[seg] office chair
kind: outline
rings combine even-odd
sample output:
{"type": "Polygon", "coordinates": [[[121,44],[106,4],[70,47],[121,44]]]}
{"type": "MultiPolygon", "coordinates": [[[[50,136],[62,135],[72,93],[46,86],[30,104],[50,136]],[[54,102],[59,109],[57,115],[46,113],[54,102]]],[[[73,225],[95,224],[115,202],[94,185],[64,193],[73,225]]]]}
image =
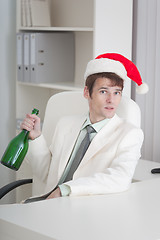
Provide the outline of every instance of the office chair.
{"type": "MultiPolygon", "coordinates": [[[[63,92],[53,95],[48,101],[46,108],[42,130],[42,132],[46,140],[48,147],[51,143],[52,137],[53,136],[56,124],[58,121],[62,116],[79,114],[83,114],[87,112],[88,110],[88,105],[87,101],[83,96],[83,92],[79,91],[70,91],[66,92],[63,92]]],[[[139,106],[131,99],[127,97],[123,96],[122,97],[121,101],[117,110],[117,115],[122,118],[126,119],[131,123],[138,127],[140,127],[141,119],[141,114],[139,106]]],[[[0,199],[4,196],[9,192],[17,187],[25,184],[32,183],[34,178],[34,182],[32,185],[32,195],[38,195],[42,193],[44,188],[44,187],[43,183],[38,180],[34,175],[32,179],[26,179],[18,180],[12,183],[8,184],[0,189],[0,199]]]]}

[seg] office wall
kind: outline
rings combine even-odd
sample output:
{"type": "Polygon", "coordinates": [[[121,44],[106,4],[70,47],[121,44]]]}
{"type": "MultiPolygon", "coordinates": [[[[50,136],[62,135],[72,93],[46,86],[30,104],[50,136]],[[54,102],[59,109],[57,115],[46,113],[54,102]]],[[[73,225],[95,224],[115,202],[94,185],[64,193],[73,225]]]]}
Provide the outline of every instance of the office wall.
{"type": "MultiPolygon", "coordinates": [[[[0,3],[0,62],[0,159],[9,141],[15,134],[15,125],[16,127],[15,120],[15,91],[16,61],[15,59],[16,55],[16,39],[15,35],[16,27],[16,0],[1,0],[0,3]]],[[[6,184],[15,180],[15,171],[8,169],[0,164],[0,188],[6,184]]],[[[0,204],[5,203],[10,203],[14,201],[15,197],[15,193],[10,193],[0,201],[0,204]]]]}
{"type": "Polygon", "coordinates": [[[159,77],[160,73],[160,13],[160,0],[134,0],[134,12],[133,45],[133,59],[139,69],[143,79],[149,86],[149,91],[146,95],[140,96],[142,95],[135,94],[135,100],[139,105],[141,109],[142,115],[142,130],[143,128],[145,138],[143,146],[142,158],[154,161],[160,162],[160,149],[159,145],[160,141],[160,124],[159,97],[160,81],[159,77]]]}

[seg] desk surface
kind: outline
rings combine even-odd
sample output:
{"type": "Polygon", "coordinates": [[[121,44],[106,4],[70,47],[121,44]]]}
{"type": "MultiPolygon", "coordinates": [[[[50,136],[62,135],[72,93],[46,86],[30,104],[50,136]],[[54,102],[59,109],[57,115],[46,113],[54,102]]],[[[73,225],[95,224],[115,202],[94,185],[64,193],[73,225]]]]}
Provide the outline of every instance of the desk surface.
{"type": "Polygon", "coordinates": [[[160,174],[151,174],[151,170],[154,168],[160,168],[160,163],[146,160],[141,159],[138,161],[137,168],[136,166],[135,172],[133,177],[133,181],[143,181],[145,180],[159,178],[160,176],[160,174]]]}
{"type": "Polygon", "coordinates": [[[53,239],[60,240],[107,240],[105,239],[114,240],[160,240],[160,225],[159,221],[160,217],[160,178],[153,179],[134,183],[128,191],[122,193],[116,194],[92,196],[74,197],[68,197],[53,199],[35,203],[23,204],[1,205],[0,208],[0,233],[1,239],[9,240],[13,239],[20,240],[32,239],[45,240],[53,239]]]}

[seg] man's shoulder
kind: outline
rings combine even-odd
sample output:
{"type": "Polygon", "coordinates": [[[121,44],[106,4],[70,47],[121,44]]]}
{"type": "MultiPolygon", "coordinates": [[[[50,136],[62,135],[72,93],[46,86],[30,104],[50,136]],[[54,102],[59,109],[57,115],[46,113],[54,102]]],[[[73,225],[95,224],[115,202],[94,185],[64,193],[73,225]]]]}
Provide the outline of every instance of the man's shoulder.
{"type": "Polygon", "coordinates": [[[136,123],[135,125],[127,120],[119,117],[120,116],[116,115],[116,120],[115,120],[117,124],[117,128],[121,129],[122,131],[126,133],[131,131],[135,131],[142,132],[142,129],[140,127],[136,126],[136,123]]]}

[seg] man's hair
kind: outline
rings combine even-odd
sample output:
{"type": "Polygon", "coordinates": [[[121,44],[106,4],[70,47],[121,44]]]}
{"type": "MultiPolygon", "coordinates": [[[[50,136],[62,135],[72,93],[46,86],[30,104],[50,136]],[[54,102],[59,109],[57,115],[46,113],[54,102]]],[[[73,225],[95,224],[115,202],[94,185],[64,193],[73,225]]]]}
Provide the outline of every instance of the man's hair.
{"type": "Polygon", "coordinates": [[[87,77],[85,84],[85,87],[86,85],[89,91],[90,97],[91,97],[93,90],[94,85],[96,80],[99,78],[107,78],[111,80],[111,86],[117,86],[122,88],[123,91],[123,86],[124,80],[116,74],[111,72],[101,72],[103,73],[99,73],[93,74],[87,77]]]}

